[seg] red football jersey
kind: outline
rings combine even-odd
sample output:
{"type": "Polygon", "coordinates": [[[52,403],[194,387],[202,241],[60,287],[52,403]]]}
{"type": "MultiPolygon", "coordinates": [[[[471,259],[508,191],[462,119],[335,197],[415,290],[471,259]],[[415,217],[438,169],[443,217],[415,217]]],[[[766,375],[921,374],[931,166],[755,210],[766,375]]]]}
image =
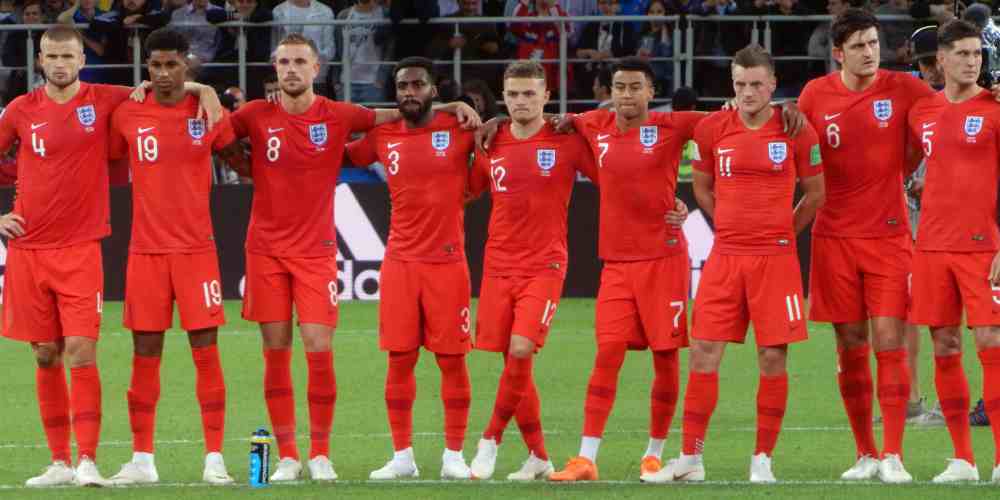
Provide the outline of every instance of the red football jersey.
{"type": "Polygon", "coordinates": [[[464,260],[464,198],[468,188],[470,154],[474,147],[473,131],[462,130],[456,117],[450,113],[438,112],[426,127],[409,129],[404,120],[383,124],[346,147],[351,163],[364,167],[378,161],[385,167],[392,208],[386,256],[405,261],[439,263],[464,260]]]}
{"type": "Polygon", "coordinates": [[[961,103],[953,104],[948,101],[943,91],[920,100],[909,113],[909,125],[913,140],[922,143],[927,170],[921,202],[921,213],[916,244],[918,250],[960,252],[994,252],[1000,248],[996,216],[997,204],[998,164],[1000,160],[1000,107],[989,91],[984,90],[977,96],[961,103]]]}
{"type": "Polygon", "coordinates": [[[334,222],[334,193],[343,158],[344,147],[351,133],[370,130],[375,124],[375,113],[370,109],[317,96],[312,106],[302,114],[290,114],[278,103],[270,103],[262,100],[252,101],[232,114],[232,124],[237,137],[250,137],[252,151],[251,172],[254,182],[254,195],[246,245],[248,251],[265,255],[287,257],[313,257],[337,254],[336,232],[334,222]]]}
{"type": "Polygon", "coordinates": [[[814,234],[838,237],[872,238],[901,234],[909,231],[903,184],[907,137],[906,117],[916,100],[934,92],[928,84],[906,73],[879,69],[875,82],[866,90],[859,92],[850,91],[843,82],[839,71],[808,82],[799,99],[798,105],[815,129],[826,138],[820,142],[825,172],[826,201],[817,214],[813,229],[814,234]]]}
{"type": "Polygon", "coordinates": [[[111,116],[116,107],[127,98],[131,89],[124,87],[81,83],[79,91],[70,101],[59,105],[47,96],[44,86],[13,100],[0,118],[0,150],[9,150],[16,139],[20,141],[17,156],[17,187],[13,211],[24,218],[26,234],[10,241],[13,246],[32,249],[60,248],[103,238],[110,234],[108,163],[108,135],[111,116]]]}
{"type": "Polygon", "coordinates": [[[209,204],[212,184],[212,151],[221,149],[236,141],[228,114],[209,131],[204,121],[197,119],[198,99],[189,95],[175,106],[161,106],[150,93],[143,104],[128,100],[115,111],[112,119],[111,154],[113,158],[128,157],[133,179],[133,214],[130,253],[193,253],[214,250],[215,245],[209,204]]]}
{"type": "Polygon", "coordinates": [[[559,134],[548,124],[530,138],[518,139],[511,133],[509,124],[504,124],[498,131],[489,151],[477,153],[471,179],[472,193],[478,193],[488,188],[491,193],[492,204],[487,241],[485,247],[484,274],[491,276],[533,276],[547,272],[565,276],[567,263],[567,212],[577,172],[598,181],[596,163],[585,139],[578,134],[559,134]]]}
{"type": "Polygon", "coordinates": [[[746,127],[736,110],[713,113],[699,125],[695,138],[697,145],[693,168],[714,176],[715,215],[714,220],[716,234],[715,249],[725,255],[771,255],[795,252],[796,244],[793,223],[793,202],[797,178],[811,177],[823,173],[820,149],[814,128],[807,124],[794,139],[783,131],[781,113],[776,110],[773,117],[761,129],[751,130],[746,127]]]}
{"type": "Polygon", "coordinates": [[[680,158],[685,145],[693,136],[695,125],[706,115],[696,112],[650,113],[646,125],[623,132],[618,129],[614,113],[601,109],[573,116],[574,127],[587,140],[599,167],[600,193],[599,255],[605,261],[627,261],[650,260],[686,251],[686,242],[680,229],[665,222],[664,215],[676,207],[675,194],[680,158]]]}

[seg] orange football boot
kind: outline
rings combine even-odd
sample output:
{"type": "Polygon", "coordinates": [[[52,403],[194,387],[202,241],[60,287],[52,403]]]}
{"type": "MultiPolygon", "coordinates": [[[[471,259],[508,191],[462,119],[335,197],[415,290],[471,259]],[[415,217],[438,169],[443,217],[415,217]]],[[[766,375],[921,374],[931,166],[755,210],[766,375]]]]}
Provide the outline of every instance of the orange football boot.
{"type": "Polygon", "coordinates": [[[596,464],[583,456],[571,458],[563,470],[552,473],[549,477],[549,481],[565,482],[582,481],[594,481],[598,480],[598,470],[596,464]]]}
{"type": "Polygon", "coordinates": [[[662,463],[660,459],[654,456],[645,456],[642,460],[640,468],[640,476],[648,474],[652,474],[658,472],[662,467],[662,463]]]}

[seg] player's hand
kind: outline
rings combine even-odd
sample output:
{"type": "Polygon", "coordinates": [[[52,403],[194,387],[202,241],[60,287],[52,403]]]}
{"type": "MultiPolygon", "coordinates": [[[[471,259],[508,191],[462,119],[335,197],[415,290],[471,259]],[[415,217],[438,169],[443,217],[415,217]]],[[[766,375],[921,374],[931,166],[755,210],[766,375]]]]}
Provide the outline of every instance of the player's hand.
{"type": "Polygon", "coordinates": [[[0,236],[3,236],[7,238],[16,238],[24,235],[25,233],[24,227],[25,221],[21,216],[12,212],[0,216],[0,236]]]}
{"type": "Polygon", "coordinates": [[[996,286],[1000,285],[1000,253],[997,253],[994,257],[991,264],[990,273],[989,279],[992,286],[996,286]]]}
{"type": "Polygon", "coordinates": [[[907,189],[907,192],[911,197],[919,200],[921,198],[923,189],[924,189],[925,181],[923,178],[914,178],[909,185],[907,189]]]}
{"type": "Polygon", "coordinates": [[[728,111],[732,110],[736,110],[738,109],[737,102],[735,98],[733,98],[728,100],[722,105],[721,110],[728,111]]]}
{"type": "Polygon", "coordinates": [[[147,91],[149,89],[152,87],[152,83],[149,81],[143,81],[136,87],[135,87],[130,95],[130,99],[136,102],[140,103],[144,102],[147,91]]]}
{"type": "Polygon", "coordinates": [[[481,127],[476,131],[475,140],[477,146],[486,151],[492,143],[498,130],[500,125],[510,119],[504,116],[498,116],[489,120],[481,127]]]}
{"type": "Polygon", "coordinates": [[[453,111],[462,127],[466,129],[479,129],[483,124],[481,118],[476,110],[465,102],[458,101],[455,102],[453,111]]]}
{"type": "Polygon", "coordinates": [[[790,137],[794,138],[806,124],[806,118],[795,102],[787,101],[781,104],[782,116],[784,130],[790,137]]]}
{"type": "Polygon", "coordinates": [[[207,127],[209,130],[222,119],[224,109],[215,90],[212,87],[191,82],[185,82],[185,90],[193,86],[192,90],[196,91],[199,99],[199,106],[197,118],[205,120],[207,127]]]}
{"type": "Polygon", "coordinates": [[[664,218],[667,224],[672,226],[681,227],[689,214],[687,205],[680,199],[677,197],[674,210],[667,212],[664,218]]]}
{"type": "Polygon", "coordinates": [[[276,89],[276,90],[266,93],[265,98],[267,102],[274,104],[280,103],[280,89],[276,89]]]}
{"type": "Polygon", "coordinates": [[[572,118],[573,114],[564,114],[562,115],[557,115],[553,117],[550,123],[555,128],[558,133],[568,133],[574,131],[575,129],[572,118]]]}

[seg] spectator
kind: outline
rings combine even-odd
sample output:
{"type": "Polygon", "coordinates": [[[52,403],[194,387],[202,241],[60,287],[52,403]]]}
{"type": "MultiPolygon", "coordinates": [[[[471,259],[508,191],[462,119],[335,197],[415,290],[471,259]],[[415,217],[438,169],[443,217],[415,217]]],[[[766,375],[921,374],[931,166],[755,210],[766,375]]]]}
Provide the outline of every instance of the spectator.
{"type": "MultiPolygon", "coordinates": [[[[342,51],[346,50],[350,64],[351,102],[383,102],[386,98],[385,82],[388,81],[389,67],[380,65],[381,61],[391,58],[391,40],[388,36],[388,27],[384,25],[370,24],[353,24],[339,27],[342,51]]],[[[338,19],[361,21],[372,21],[385,19],[387,14],[382,7],[376,4],[374,0],[359,0],[354,6],[342,10],[338,15],[338,19]]],[[[339,99],[345,99],[339,82],[343,80],[343,73],[335,86],[339,99]]]]}
{"type": "MultiPolygon", "coordinates": [[[[832,22],[825,22],[818,25],[811,33],[808,43],[808,56],[824,59],[814,65],[821,69],[823,73],[829,73],[835,69],[831,60],[831,53],[832,45],[830,28],[831,30],[832,22]]],[[[826,5],[827,13],[834,18],[842,14],[851,5],[845,0],[828,0],[826,5]]]]}
{"type": "MultiPolygon", "coordinates": [[[[639,47],[636,55],[646,58],[653,58],[674,57],[673,36],[674,24],[663,21],[647,21],[644,25],[639,47]]],[[[651,61],[656,78],[655,84],[658,95],[665,95],[672,87],[674,66],[673,61],[651,61]]],[[[646,13],[650,16],[676,15],[679,13],[675,4],[669,3],[665,0],[652,0],[646,13]]]]}
{"type": "Polygon", "coordinates": [[[45,23],[50,24],[58,22],[58,19],[61,14],[72,6],[66,0],[44,0],[41,5],[43,14],[42,18],[45,23]]]}
{"type": "MultiPolygon", "coordinates": [[[[2,61],[4,66],[25,68],[27,64],[27,57],[26,53],[28,35],[28,31],[14,31],[9,33],[3,48],[2,61]]],[[[29,90],[29,76],[26,69],[15,69],[8,78],[5,99],[5,103],[9,103],[17,96],[25,93],[29,90]]],[[[20,20],[13,17],[4,18],[4,24],[43,24],[42,6],[39,0],[27,0],[22,10],[20,20]]],[[[34,45],[35,59],[39,51],[40,40],[43,32],[37,30],[31,32],[34,45]]],[[[37,77],[31,75],[32,80],[37,77]]]]}
{"type": "MultiPolygon", "coordinates": [[[[138,30],[140,50],[148,32],[166,25],[168,18],[156,0],[119,0],[111,11],[101,16],[96,16],[90,27],[106,39],[105,61],[114,64],[133,64],[133,27],[143,25],[144,29],[138,30]]],[[[133,85],[133,70],[129,68],[105,70],[108,82],[124,85],[133,85]]]]}
{"type": "MultiPolygon", "coordinates": [[[[107,13],[97,7],[97,0],[78,0],[78,2],[58,16],[57,21],[61,23],[71,24],[76,23],[89,24],[97,17],[107,13]]],[[[107,37],[91,26],[81,32],[84,44],[84,51],[87,66],[100,64],[104,64],[104,56],[106,49],[107,37]]],[[[104,82],[104,70],[96,68],[85,68],[80,71],[79,78],[84,81],[94,83],[104,82]]]]}
{"type": "MultiPolygon", "coordinates": [[[[775,22],[771,21],[771,41],[772,55],[776,57],[799,56],[807,55],[808,45],[812,30],[811,24],[800,21],[775,22]]],[[[805,83],[811,77],[809,66],[800,60],[780,60],[775,63],[775,73],[781,76],[778,80],[778,87],[774,94],[775,97],[788,97],[798,95],[805,83]]],[[[747,13],[754,15],[789,16],[801,16],[810,15],[809,11],[796,0],[778,0],[773,4],[769,4],[770,0],[753,0],[753,4],[749,8],[747,13]]]]}
{"type": "Polygon", "coordinates": [[[14,0],[0,0],[0,15],[11,15],[15,14],[15,7],[16,5],[14,0]]]}
{"type": "Polygon", "coordinates": [[[439,6],[437,0],[391,0],[390,9],[390,17],[393,23],[392,30],[393,37],[396,41],[394,57],[399,60],[412,56],[426,56],[427,46],[429,40],[433,39],[434,33],[434,27],[427,24],[427,20],[434,17],[439,17],[439,6]],[[420,24],[401,24],[402,19],[418,19],[420,24]]]}
{"type": "Polygon", "coordinates": [[[208,0],[191,0],[188,4],[174,10],[171,14],[171,24],[196,23],[200,26],[176,26],[177,31],[183,33],[189,40],[191,53],[195,54],[203,63],[214,62],[219,46],[219,28],[207,23],[207,11],[212,10],[224,11],[223,8],[210,4],[208,0]]]}
{"type": "MultiPolygon", "coordinates": [[[[608,59],[636,54],[636,36],[633,30],[633,23],[621,22],[592,22],[586,24],[576,52],[576,58],[588,59],[592,61],[581,65],[575,65],[574,72],[580,77],[575,80],[579,83],[578,95],[585,95],[587,90],[586,84],[592,81],[598,71],[605,66],[608,59]]],[[[599,16],[608,17],[617,15],[620,5],[619,0],[598,0],[599,16]]]]}
{"type": "Polygon", "coordinates": [[[266,76],[262,82],[265,95],[270,96],[276,95],[279,92],[280,88],[278,81],[276,72],[272,69],[271,69],[266,76]]]}
{"type": "Polygon", "coordinates": [[[594,79],[592,89],[594,99],[599,103],[597,109],[613,109],[613,102],[611,99],[612,73],[609,68],[602,68],[597,74],[594,79]]]}
{"type": "Polygon", "coordinates": [[[185,75],[186,81],[195,82],[203,82],[201,77],[203,62],[199,56],[193,53],[189,52],[185,57],[187,68],[185,75]]]}
{"type": "MultiPolygon", "coordinates": [[[[274,71],[270,68],[271,40],[271,27],[250,27],[245,29],[247,48],[246,59],[248,63],[246,88],[248,98],[257,99],[265,96],[264,81],[274,71]]],[[[254,0],[232,0],[232,10],[206,10],[206,18],[211,23],[219,23],[234,20],[240,20],[252,23],[264,23],[273,20],[272,10],[254,0]]],[[[220,45],[216,55],[216,61],[232,63],[238,61],[237,44],[238,28],[222,28],[220,32],[220,45]]],[[[238,81],[237,68],[216,68],[211,74],[209,81],[218,86],[230,84],[238,81]]]]}
{"type": "MultiPolygon", "coordinates": [[[[559,55],[559,41],[562,32],[567,29],[571,29],[571,24],[562,22],[558,23],[515,23],[510,24],[509,30],[517,40],[516,58],[537,60],[548,59],[557,59],[559,55]]],[[[566,12],[559,7],[556,0],[521,0],[514,10],[514,17],[546,17],[567,16],[566,12]]],[[[554,63],[544,63],[548,88],[554,95],[558,93],[560,86],[558,65],[554,63]]],[[[571,67],[566,70],[570,73],[568,81],[572,81],[571,67]]]]}
{"type": "MultiPolygon", "coordinates": [[[[727,57],[746,45],[749,38],[749,24],[739,22],[695,22],[695,33],[694,54],[718,57],[727,57]]],[[[700,75],[702,83],[702,90],[709,95],[725,95],[731,92],[730,77],[730,63],[726,60],[711,60],[694,63],[694,73],[700,75]]],[[[740,14],[735,0],[691,0],[687,6],[689,14],[722,16],[740,14]]]]}
{"type": "MultiPolygon", "coordinates": [[[[912,22],[892,20],[880,20],[881,27],[879,31],[881,64],[885,67],[895,70],[905,70],[909,65],[909,37],[914,28],[912,22]]],[[[908,15],[910,7],[910,0],[891,0],[877,7],[874,12],[879,15],[908,15]]]]}
{"type": "MultiPolygon", "coordinates": [[[[501,39],[495,24],[469,23],[459,25],[459,34],[455,34],[455,24],[439,24],[427,55],[433,60],[452,60],[454,49],[460,49],[462,62],[495,59],[500,59],[505,57],[501,52],[501,39]]],[[[495,93],[500,87],[500,79],[502,72],[502,67],[498,65],[464,64],[461,67],[463,79],[483,79],[495,93]]],[[[461,0],[461,11],[449,17],[454,18],[473,17],[479,15],[481,4],[480,0],[461,0]]],[[[453,71],[450,66],[442,71],[449,74],[453,71]]]]}
{"type": "Polygon", "coordinates": [[[438,11],[440,17],[448,17],[453,15],[460,11],[459,1],[455,0],[438,0],[438,11]]]}
{"type": "MultiPolygon", "coordinates": [[[[280,40],[289,34],[295,33],[300,34],[314,41],[319,51],[319,61],[323,65],[316,79],[318,86],[324,87],[328,84],[329,64],[337,54],[334,25],[295,25],[275,26],[272,35],[272,51],[280,40]]],[[[335,17],[331,8],[317,0],[287,0],[273,8],[273,18],[275,22],[334,21],[335,17]]],[[[325,93],[325,87],[320,93],[325,93]]]]}
{"type": "MultiPolygon", "coordinates": [[[[598,11],[597,0],[559,0],[559,4],[569,16],[587,16],[596,15],[598,11]]],[[[581,21],[572,23],[572,31],[569,38],[569,47],[574,48],[578,45],[580,37],[586,24],[587,23],[581,21]]],[[[520,2],[520,0],[506,0],[502,15],[509,17],[513,17],[515,8],[520,2]]]]}
{"type": "Polygon", "coordinates": [[[466,80],[463,84],[463,95],[468,97],[472,101],[472,106],[484,121],[488,120],[498,115],[497,98],[490,87],[485,81],[477,79],[466,80]]]}
{"type": "MultiPolygon", "coordinates": [[[[910,7],[910,15],[915,18],[920,19],[932,18],[938,25],[942,25],[951,20],[957,18],[954,11],[956,4],[951,0],[914,0],[910,7]]],[[[959,2],[957,4],[961,14],[965,7],[965,3],[959,2]]]]}
{"type": "Polygon", "coordinates": [[[223,95],[225,96],[229,96],[233,103],[230,110],[234,111],[239,108],[246,104],[246,98],[244,92],[240,88],[235,86],[231,86],[226,89],[223,95]]]}

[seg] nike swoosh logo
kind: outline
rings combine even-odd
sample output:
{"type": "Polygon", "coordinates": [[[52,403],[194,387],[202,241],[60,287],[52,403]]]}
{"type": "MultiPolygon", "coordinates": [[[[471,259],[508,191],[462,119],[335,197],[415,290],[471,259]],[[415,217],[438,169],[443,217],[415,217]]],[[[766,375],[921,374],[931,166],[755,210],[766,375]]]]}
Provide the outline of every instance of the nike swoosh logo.
{"type": "Polygon", "coordinates": [[[277,128],[271,129],[273,128],[268,128],[268,132],[269,134],[273,134],[275,133],[283,130],[283,128],[277,128]]]}
{"type": "Polygon", "coordinates": [[[926,123],[922,124],[922,128],[925,129],[932,127],[937,123],[935,122],[929,122],[931,123],[926,123]]]}
{"type": "Polygon", "coordinates": [[[826,121],[832,120],[841,115],[843,113],[835,113],[837,114],[825,115],[824,116],[825,120],[828,120],[826,121]]]}
{"type": "Polygon", "coordinates": [[[597,140],[600,141],[605,139],[609,137],[611,135],[609,134],[598,134],[597,136],[597,140]]]}
{"type": "Polygon", "coordinates": [[[689,475],[693,474],[693,471],[689,471],[679,475],[675,474],[673,478],[675,480],[673,481],[678,481],[686,479],[689,475]]]}
{"type": "Polygon", "coordinates": [[[730,148],[724,149],[720,148],[716,151],[718,155],[722,155],[729,152],[734,151],[734,148],[730,148]]]}
{"type": "Polygon", "coordinates": [[[504,160],[504,157],[500,157],[502,158],[492,159],[490,160],[491,164],[495,164],[499,162],[504,160]]]}
{"type": "Polygon", "coordinates": [[[31,130],[35,130],[44,126],[47,125],[47,122],[42,122],[44,123],[36,124],[31,124],[31,130]]]}
{"type": "Polygon", "coordinates": [[[388,149],[392,149],[400,145],[401,143],[402,142],[399,142],[395,143],[387,143],[387,147],[388,149]]]}
{"type": "Polygon", "coordinates": [[[150,131],[154,129],[156,127],[140,128],[142,127],[138,128],[138,134],[143,134],[150,131]]]}

